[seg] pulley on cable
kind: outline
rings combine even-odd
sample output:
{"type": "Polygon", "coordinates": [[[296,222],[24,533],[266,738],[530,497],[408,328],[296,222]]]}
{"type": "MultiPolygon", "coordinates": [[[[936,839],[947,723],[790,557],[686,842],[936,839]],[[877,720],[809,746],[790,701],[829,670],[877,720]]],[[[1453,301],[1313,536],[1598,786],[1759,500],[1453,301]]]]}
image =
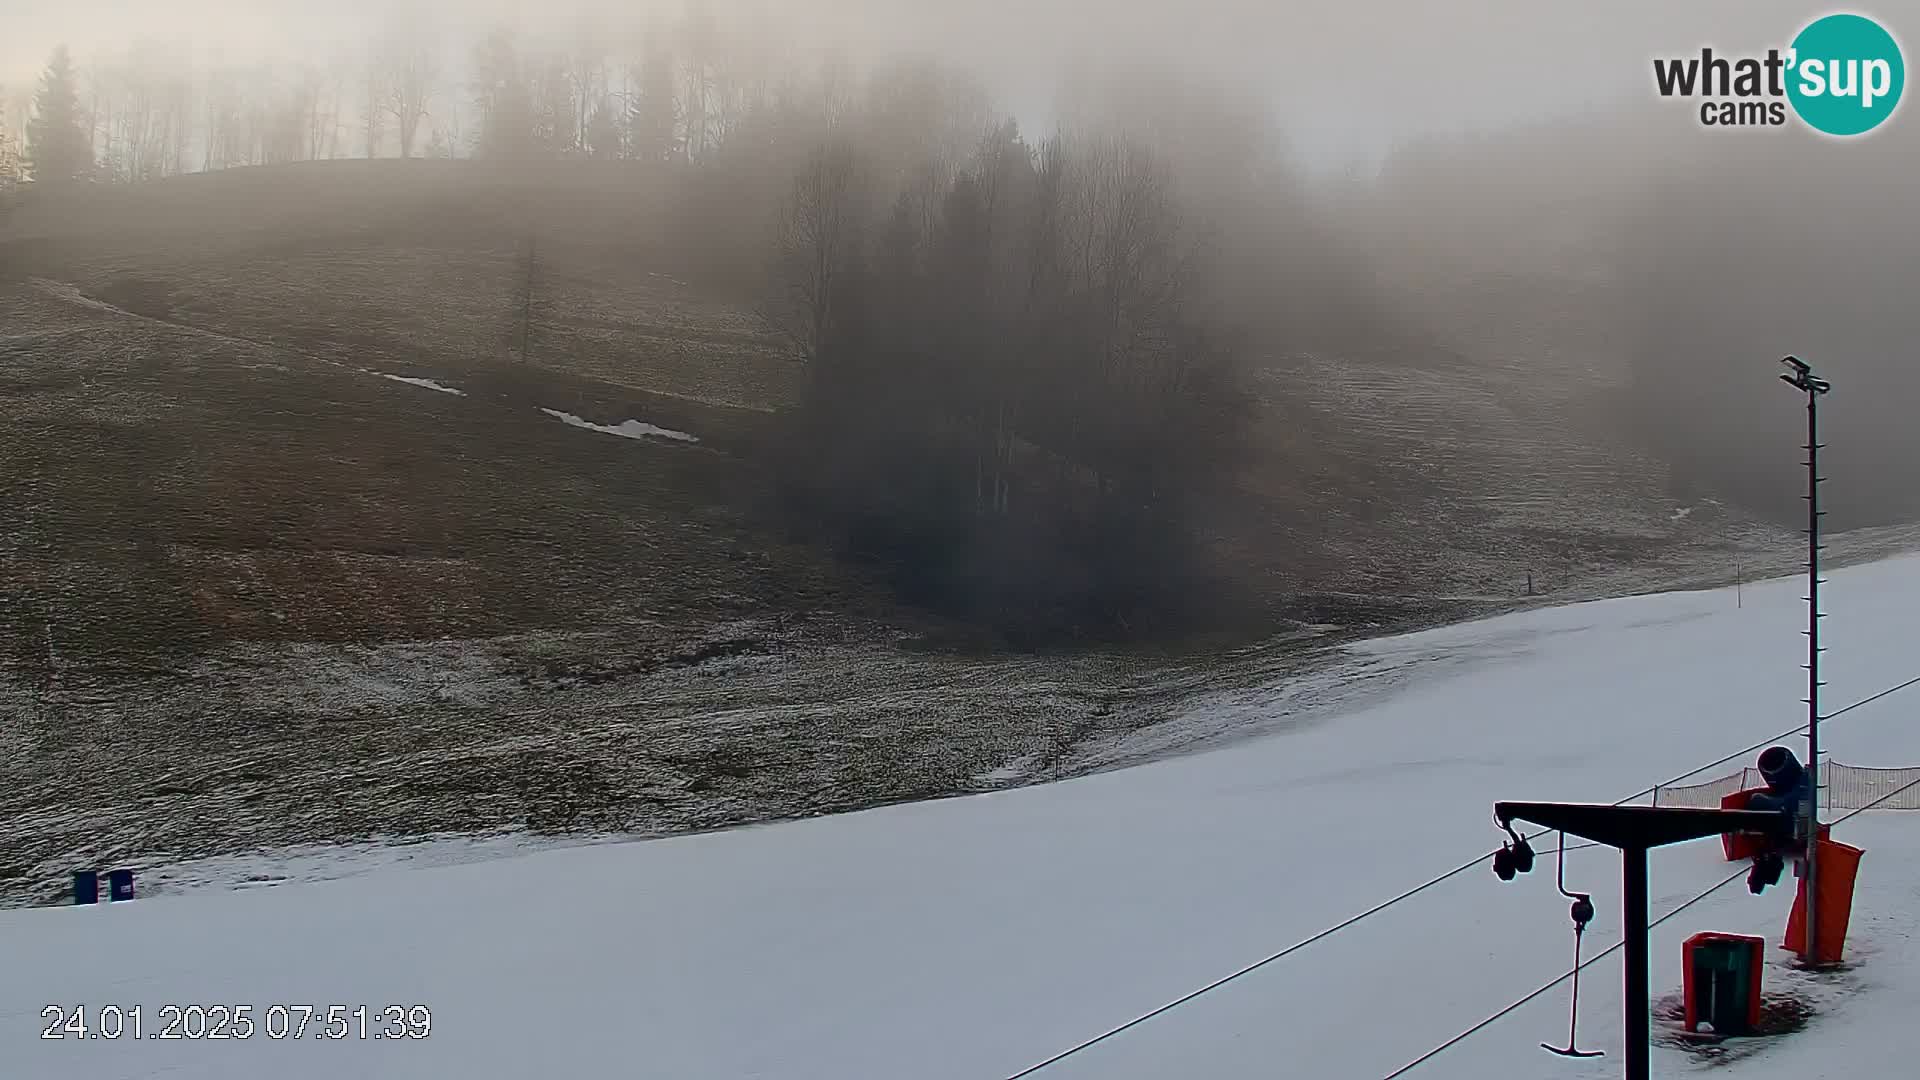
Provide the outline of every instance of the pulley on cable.
{"type": "Polygon", "coordinates": [[[1502,881],[1512,881],[1517,874],[1530,872],[1534,866],[1535,854],[1525,838],[1521,837],[1509,823],[1502,824],[1497,822],[1511,838],[1511,844],[1503,843],[1502,847],[1493,857],[1493,870],[1502,881]]]}

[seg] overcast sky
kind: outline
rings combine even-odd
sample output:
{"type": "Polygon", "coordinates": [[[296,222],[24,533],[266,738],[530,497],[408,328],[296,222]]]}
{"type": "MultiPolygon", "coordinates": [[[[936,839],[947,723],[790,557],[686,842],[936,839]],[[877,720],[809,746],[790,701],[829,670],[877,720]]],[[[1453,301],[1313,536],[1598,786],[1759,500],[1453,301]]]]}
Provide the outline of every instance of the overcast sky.
{"type": "MultiPolygon", "coordinates": [[[[1235,80],[1270,98],[1299,140],[1313,147],[1370,147],[1422,132],[1494,126],[1591,104],[1651,96],[1650,58],[1696,51],[1704,44],[1749,50],[1786,42],[1800,25],[1831,9],[1824,5],[1758,0],[1224,0],[708,0],[714,10],[747,8],[790,26],[789,41],[837,39],[864,53],[909,49],[938,52],[985,71],[1019,112],[1030,113],[1046,97],[1063,57],[1150,56],[1235,80]]],[[[228,55],[256,50],[312,54],[329,43],[362,41],[396,11],[418,12],[463,39],[504,18],[570,33],[596,12],[680,11],[678,0],[0,0],[0,78],[17,85],[58,41],[70,42],[79,55],[122,48],[141,36],[228,55]]],[[[1881,16],[1897,36],[1905,36],[1896,11],[1852,8],[1881,16]]]]}

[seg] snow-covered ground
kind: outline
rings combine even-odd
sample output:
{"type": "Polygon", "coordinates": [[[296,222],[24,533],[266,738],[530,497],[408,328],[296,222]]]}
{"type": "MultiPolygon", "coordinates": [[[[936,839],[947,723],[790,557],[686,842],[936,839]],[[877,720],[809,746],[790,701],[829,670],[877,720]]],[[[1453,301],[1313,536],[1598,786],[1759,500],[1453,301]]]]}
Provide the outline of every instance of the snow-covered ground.
{"type": "MultiPolygon", "coordinates": [[[[662,841],[535,851],[489,861],[391,868],[314,884],[157,897],[123,905],[0,913],[0,1077],[366,1077],[1001,1078],[1266,955],[1494,846],[1489,804],[1497,798],[1615,799],[1790,726],[1801,716],[1801,585],[1787,580],[1748,587],[1738,608],[1727,593],[1666,594],[1542,610],[1370,643],[1355,660],[1393,660],[1394,686],[1254,742],[1038,787],[662,841]],[[162,1005],[303,1005],[430,1006],[433,1033],[422,1041],[271,1041],[40,1040],[43,1007],[142,1005],[150,1033],[162,1005]]],[[[1479,868],[1037,1074],[1087,1078],[1243,1077],[1379,1078],[1566,969],[1572,944],[1547,864],[1510,885],[1479,868]]],[[[1912,1058],[1899,1022],[1920,1012],[1920,814],[1868,813],[1840,827],[1838,837],[1865,848],[1848,971],[1816,981],[1776,965],[1768,974],[1820,1008],[1807,1030],[1763,1045],[1731,1062],[1737,1077],[1909,1076],[1912,1058]]],[[[1920,558],[1837,571],[1828,590],[1830,709],[1916,675],[1920,558]]],[[[1618,954],[1588,971],[1580,1037],[1611,1056],[1574,1063],[1536,1047],[1566,1037],[1565,996],[1551,993],[1423,1066],[1414,1077],[1607,1077],[1620,1069],[1618,954]]],[[[1679,940],[1703,929],[1779,934],[1791,890],[1750,897],[1738,882],[1655,930],[1655,996],[1679,989],[1679,940]]],[[[1823,742],[1840,760],[1869,765],[1920,764],[1919,687],[1835,720],[1823,742]]],[[[1730,873],[1712,840],[1655,853],[1652,910],[1659,917],[1730,873]]],[[[1618,940],[1617,858],[1596,848],[1569,855],[1569,884],[1596,897],[1589,956],[1618,940]]],[[[1679,1075],[1705,1067],[1681,1051],[1656,1049],[1656,1074],[1679,1075]]],[[[1221,707],[1258,710],[1260,696],[1241,693],[1221,707]]]]}

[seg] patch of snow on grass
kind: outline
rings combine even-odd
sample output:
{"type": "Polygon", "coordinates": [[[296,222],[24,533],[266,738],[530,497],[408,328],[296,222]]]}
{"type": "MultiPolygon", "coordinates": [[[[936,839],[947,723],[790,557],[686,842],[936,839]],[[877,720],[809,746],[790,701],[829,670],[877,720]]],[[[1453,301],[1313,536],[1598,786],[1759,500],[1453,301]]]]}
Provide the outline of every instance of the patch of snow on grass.
{"type": "Polygon", "coordinates": [[[1036,763],[1036,755],[1029,754],[1021,756],[994,769],[979,773],[974,777],[975,783],[988,784],[1007,784],[1025,779],[1029,774],[1036,763]]]}
{"type": "Polygon", "coordinates": [[[32,283],[44,294],[62,301],[105,313],[125,316],[134,314],[85,294],[76,286],[67,283],[35,278],[32,283]]]}
{"type": "Polygon", "coordinates": [[[464,391],[442,385],[431,379],[417,378],[400,376],[367,369],[367,373],[397,382],[424,388],[438,392],[459,396],[466,396],[464,391]]]}
{"type": "Polygon", "coordinates": [[[540,411],[571,426],[626,438],[637,439],[656,437],[692,443],[701,441],[695,436],[688,433],[664,428],[634,420],[628,420],[616,426],[594,424],[573,414],[551,409],[542,408],[540,411]]]}

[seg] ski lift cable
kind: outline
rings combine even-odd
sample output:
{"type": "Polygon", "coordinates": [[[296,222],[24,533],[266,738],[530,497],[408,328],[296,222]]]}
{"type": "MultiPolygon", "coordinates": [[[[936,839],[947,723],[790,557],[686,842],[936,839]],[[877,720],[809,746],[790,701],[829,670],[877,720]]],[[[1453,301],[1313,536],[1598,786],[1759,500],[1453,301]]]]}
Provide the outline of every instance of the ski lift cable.
{"type": "MultiPolygon", "coordinates": [[[[1740,758],[1752,752],[1766,747],[1780,740],[1804,733],[1808,726],[1803,723],[1784,732],[1669,779],[1622,801],[1627,802],[1653,793],[1704,771],[1740,758]]],[[[1821,717],[1822,724],[1880,700],[1897,692],[1920,684],[1920,675],[1879,692],[1821,717]]]]}
{"type": "Polygon", "coordinates": [[[1488,853],[1428,881],[1234,972],[1185,995],[1009,1076],[1006,1080],[1022,1080],[1060,1061],[1141,1024],[1241,977],[1326,938],[1400,902],[1420,893],[1486,861],[1493,853],[1488,853]]]}
{"type": "MultiPolygon", "coordinates": [[[[1590,966],[1623,947],[1623,939],[1576,968],[1546,984],[1385,1077],[1384,1080],[1395,1080],[1565,982],[1578,971],[1590,966]]],[[[1742,869],[1649,924],[1649,928],[1660,925],[1744,875],[1746,871],[1742,869]]],[[[1919,786],[1919,778],[1842,816],[1830,824],[1837,825],[1919,786]]]]}
{"type": "Polygon", "coordinates": [[[1822,718],[1822,723],[1868,704],[1875,702],[1894,693],[1916,685],[1920,685],[1920,675],[1880,692],[1860,701],[1856,702],[1822,718]]]}
{"type": "MultiPolygon", "coordinates": [[[[1497,853],[1490,851],[1455,867],[1368,909],[1122,1024],[1103,1032],[1009,1076],[1006,1080],[1023,1080],[1059,1062],[1170,1011],[1218,988],[1318,942],[1486,862],[1497,853]]],[[[1738,757],[1805,729],[1801,726],[1619,800],[1613,805],[1621,805],[1653,793],[1662,787],[1738,757]]],[[[1839,710],[1824,719],[1830,719],[1878,700],[1898,691],[1920,683],[1920,676],[1839,710]]],[[[1543,993],[1570,977],[1570,973],[1538,991],[1543,993]]],[[[1588,965],[1614,951],[1610,949],[1587,961],[1588,965]]],[[[1530,841],[1551,831],[1544,829],[1527,837],[1530,841]]],[[[1577,845],[1567,850],[1581,850],[1577,845]]]]}
{"type": "MultiPolygon", "coordinates": [[[[1626,942],[1624,938],[1566,973],[1550,981],[1386,1076],[1383,1080],[1396,1080],[1501,1019],[1554,989],[1574,976],[1576,972],[1592,966],[1622,948],[1626,942]]],[[[1661,925],[1721,889],[1746,875],[1747,870],[1743,868],[1650,923],[1649,928],[1661,925]]]]}
{"type": "MultiPolygon", "coordinates": [[[[1736,760],[1779,741],[1802,734],[1807,730],[1805,723],[1673,777],[1618,801],[1617,806],[1650,795],[1714,767],[1736,760]]],[[[1920,684],[1920,675],[1820,717],[1823,724],[1898,692],[1920,684]]],[[[1545,835],[1549,830],[1543,830],[1527,835],[1529,840],[1545,835]]]]}

